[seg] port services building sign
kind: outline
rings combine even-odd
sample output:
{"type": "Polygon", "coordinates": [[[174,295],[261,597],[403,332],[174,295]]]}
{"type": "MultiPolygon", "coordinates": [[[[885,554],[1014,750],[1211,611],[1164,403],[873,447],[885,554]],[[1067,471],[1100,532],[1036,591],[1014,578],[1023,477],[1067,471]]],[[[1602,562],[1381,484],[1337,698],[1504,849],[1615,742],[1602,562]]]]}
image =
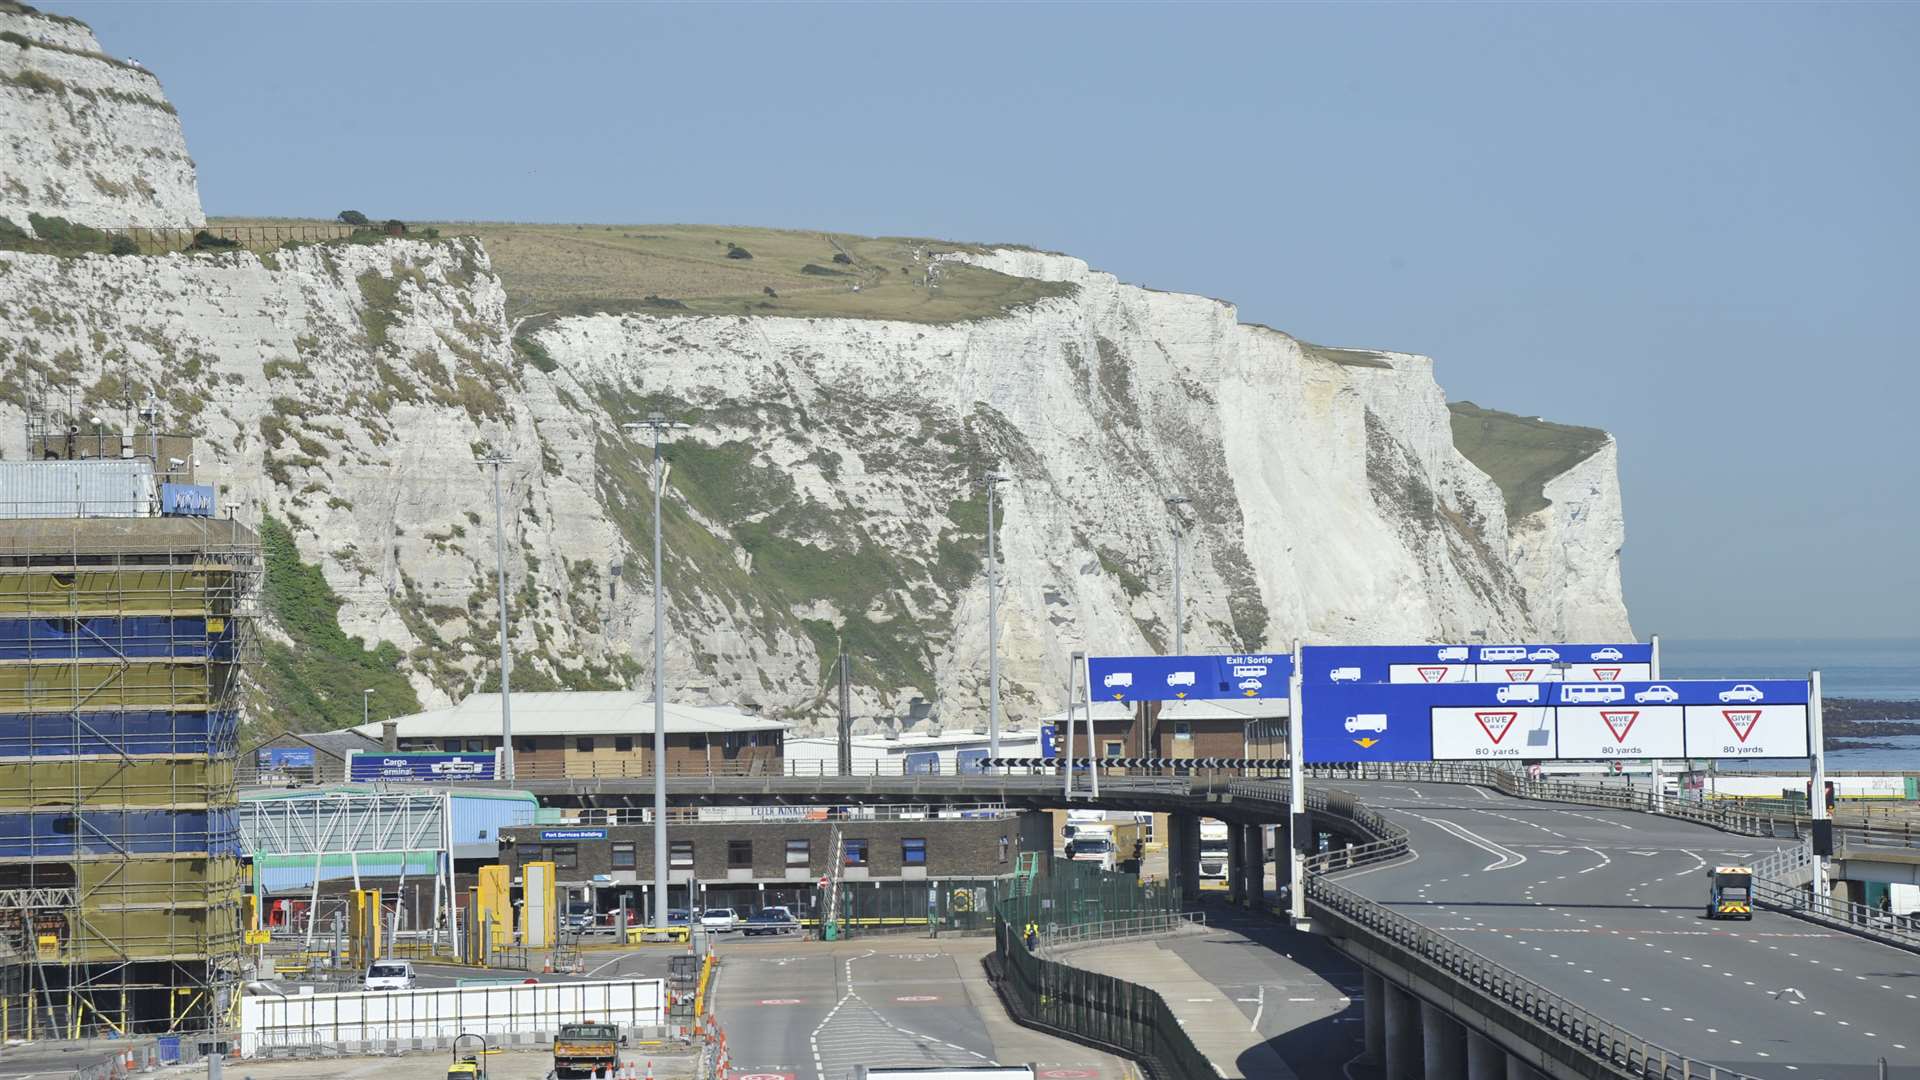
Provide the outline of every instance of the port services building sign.
{"type": "Polygon", "coordinates": [[[1303,682],[1309,685],[1331,683],[1510,683],[1544,681],[1593,682],[1645,681],[1654,678],[1652,644],[1616,643],[1606,644],[1313,646],[1302,646],[1300,660],[1303,682]]]}
{"type": "Polygon", "coordinates": [[[1233,655],[1229,654],[1178,656],[1092,656],[1087,659],[1090,695],[1094,701],[1140,702],[1145,701],[1286,698],[1293,669],[1293,656],[1283,653],[1233,655]]]}
{"type": "Polygon", "coordinates": [[[1625,760],[1660,758],[1806,758],[1809,753],[1808,717],[1809,683],[1791,680],[1665,680],[1657,682],[1535,683],[1308,683],[1302,690],[1304,757],[1308,763],[1364,761],[1625,760]]]}

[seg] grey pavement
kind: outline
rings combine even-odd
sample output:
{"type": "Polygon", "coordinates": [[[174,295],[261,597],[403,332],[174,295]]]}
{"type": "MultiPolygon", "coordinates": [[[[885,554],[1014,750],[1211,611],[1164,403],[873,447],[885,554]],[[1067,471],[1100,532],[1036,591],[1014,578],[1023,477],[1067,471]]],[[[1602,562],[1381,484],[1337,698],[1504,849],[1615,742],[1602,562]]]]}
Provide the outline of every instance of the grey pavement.
{"type": "Polygon", "coordinates": [[[935,939],[900,937],[827,943],[779,940],[724,944],[711,1006],[725,1034],[735,1072],[794,1080],[845,1080],[857,1065],[956,1066],[1021,1063],[1036,1064],[1044,1080],[1130,1080],[1132,1067],[1121,1059],[1020,1027],[1008,1018],[980,963],[992,946],[992,938],[935,939]]]}
{"type": "Polygon", "coordinates": [[[1342,782],[1323,786],[1352,792],[1410,830],[1415,858],[1337,876],[1340,883],[1409,916],[1644,1038],[1701,1060],[1767,1078],[1870,1080],[1885,1055],[1893,1077],[1920,1078],[1920,956],[1762,909],[1750,923],[1706,919],[1707,869],[1716,863],[1745,863],[1783,844],[1644,814],[1511,798],[1483,788],[1424,783],[1342,782]]]}

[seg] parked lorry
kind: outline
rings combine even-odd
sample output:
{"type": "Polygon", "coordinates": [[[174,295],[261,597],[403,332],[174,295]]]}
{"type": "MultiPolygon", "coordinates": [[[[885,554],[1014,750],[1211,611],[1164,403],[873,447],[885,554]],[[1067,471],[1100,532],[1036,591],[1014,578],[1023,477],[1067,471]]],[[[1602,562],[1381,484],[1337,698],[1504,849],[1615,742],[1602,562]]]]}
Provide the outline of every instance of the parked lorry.
{"type": "Polygon", "coordinates": [[[567,1078],[612,1075],[619,1067],[617,1028],[613,1024],[587,1022],[562,1024],[556,1033],[553,1045],[554,1075],[559,1080],[567,1078]]]}

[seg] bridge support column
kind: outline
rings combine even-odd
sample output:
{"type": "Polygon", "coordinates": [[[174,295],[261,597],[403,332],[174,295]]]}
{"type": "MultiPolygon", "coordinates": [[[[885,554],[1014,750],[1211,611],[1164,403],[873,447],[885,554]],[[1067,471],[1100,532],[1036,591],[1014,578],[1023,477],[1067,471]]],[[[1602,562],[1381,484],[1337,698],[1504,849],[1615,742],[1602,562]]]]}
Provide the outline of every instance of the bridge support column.
{"type": "Polygon", "coordinates": [[[1508,1055],[1506,1062],[1505,1080],[1545,1080],[1544,1075],[1519,1058],[1508,1055]]]}
{"type": "Polygon", "coordinates": [[[1466,1070],[1465,1030],[1456,1020],[1434,1005],[1423,1001],[1420,1005],[1423,1043],[1422,1056],[1425,1080],[1465,1080],[1466,1070]]]}
{"type": "Polygon", "coordinates": [[[1199,876],[1199,819],[1193,814],[1175,813],[1168,816],[1168,852],[1170,881],[1182,901],[1198,900],[1199,876]]]}
{"type": "Polygon", "coordinates": [[[1503,1050],[1493,1042],[1477,1032],[1468,1031],[1466,1035],[1466,1052],[1467,1080],[1505,1080],[1506,1056],[1503,1050]]]}
{"type": "Polygon", "coordinates": [[[1421,1080],[1422,1041],[1418,1003],[1412,994],[1388,982],[1384,982],[1386,1027],[1383,1077],[1387,1080],[1421,1080]]]}
{"type": "MultiPolygon", "coordinates": [[[[1385,1053],[1385,1006],[1386,986],[1384,978],[1370,969],[1363,969],[1363,995],[1364,1041],[1367,1061],[1377,1066],[1383,1064],[1385,1053]]],[[[1498,1076],[1491,1076],[1486,1080],[1504,1080],[1498,1076]]]]}
{"type": "Polygon", "coordinates": [[[1229,823],[1228,828],[1228,856],[1227,879],[1229,894],[1229,903],[1239,905],[1246,903],[1246,855],[1245,826],[1229,823]]]}
{"type": "Polygon", "coordinates": [[[1260,911],[1265,909],[1266,855],[1266,828],[1258,824],[1246,826],[1248,881],[1248,905],[1251,910],[1260,911]]]}

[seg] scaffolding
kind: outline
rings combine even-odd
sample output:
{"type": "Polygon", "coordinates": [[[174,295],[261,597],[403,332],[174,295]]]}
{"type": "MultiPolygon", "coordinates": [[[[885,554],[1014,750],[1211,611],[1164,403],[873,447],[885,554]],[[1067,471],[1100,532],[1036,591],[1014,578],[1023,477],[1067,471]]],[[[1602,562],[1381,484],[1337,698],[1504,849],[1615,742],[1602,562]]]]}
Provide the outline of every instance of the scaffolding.
{"type": "Polygon", "coordinates": [[[262,562],[256,535],[228,518],[160,515],[158,505],[137,516],[41,516],[15,502],[0,520],[0,1041],[201,1031],[224,1024],[243,958],[242,871],[233,786],[242,667],[250,660],[262,562]]]}

